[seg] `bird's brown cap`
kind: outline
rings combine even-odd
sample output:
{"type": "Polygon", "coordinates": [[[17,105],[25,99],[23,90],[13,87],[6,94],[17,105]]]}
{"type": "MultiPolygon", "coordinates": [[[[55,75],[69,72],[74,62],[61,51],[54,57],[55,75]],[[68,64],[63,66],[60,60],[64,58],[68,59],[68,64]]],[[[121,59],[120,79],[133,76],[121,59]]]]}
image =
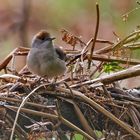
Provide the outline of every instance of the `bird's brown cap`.
{"type": "Polygon", "coordinates": [[[46,30],[42,30],[36,34],[35,37],[41,40],[45,40],[46,38],[50,38],[51,36],[49,35],[51,34],[46,31],[46,30]]]}

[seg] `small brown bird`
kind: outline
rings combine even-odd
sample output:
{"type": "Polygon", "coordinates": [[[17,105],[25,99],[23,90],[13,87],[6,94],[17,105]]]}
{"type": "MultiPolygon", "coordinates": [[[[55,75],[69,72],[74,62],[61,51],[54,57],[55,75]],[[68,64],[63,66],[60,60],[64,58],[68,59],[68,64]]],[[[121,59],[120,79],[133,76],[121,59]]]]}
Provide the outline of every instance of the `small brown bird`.
{"type": "Polygon", "coordinates": [[[58,47],[54,47],[52,40],[56,39],[55,38],[51,38],[50,34],[45,30],[42,30],[34,36],[32,40],[31,49],[27,57],[27,65],[30,71],[35,74],[39,76],[44,77],[51,78],[56,77],[60,75],[63,75],[66,70],[66,66],[65,61],[66,56],[64,52],[58,47]]]}

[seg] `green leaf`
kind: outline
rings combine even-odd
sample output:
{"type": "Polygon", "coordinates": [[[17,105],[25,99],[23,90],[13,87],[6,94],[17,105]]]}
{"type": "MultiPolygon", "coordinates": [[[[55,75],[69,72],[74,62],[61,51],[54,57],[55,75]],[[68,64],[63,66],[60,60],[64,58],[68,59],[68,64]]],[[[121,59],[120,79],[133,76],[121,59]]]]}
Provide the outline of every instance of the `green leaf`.
{"type": "Polygon", "coordinates": [[[83,140],[84,137],[80,134],[74,134],[73,138],[71,139],[74,140],[83,140]]]}
{"type": "Polygon", "coordinates": [[[115,72],[123,69],[123,67],[119,65],[121,64],[118,62],[112,61],[114,62],[109,62],[104,64],[103,67],[104,72],[106,73],[115,72]]]}

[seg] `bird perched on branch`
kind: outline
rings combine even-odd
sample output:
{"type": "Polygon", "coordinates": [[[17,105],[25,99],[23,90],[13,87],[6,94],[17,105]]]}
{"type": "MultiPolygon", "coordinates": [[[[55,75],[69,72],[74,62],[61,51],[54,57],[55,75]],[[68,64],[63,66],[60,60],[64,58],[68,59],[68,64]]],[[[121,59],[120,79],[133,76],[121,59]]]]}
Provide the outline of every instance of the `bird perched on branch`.
{"type": "Polygon", "coordinates": [[[27,57],[27,65],[30,71],[35,74],[42,77],[52,78],[55,77],[62,75],[63,75],[66,69],[65,59],[66,55],[65,54],[59,47],[54,47],[53,43],[52,41],[56,38],[52,38],[49,33],[45,30],[42,30],[34,36],[32,40],[31,49],[27,57]]]}

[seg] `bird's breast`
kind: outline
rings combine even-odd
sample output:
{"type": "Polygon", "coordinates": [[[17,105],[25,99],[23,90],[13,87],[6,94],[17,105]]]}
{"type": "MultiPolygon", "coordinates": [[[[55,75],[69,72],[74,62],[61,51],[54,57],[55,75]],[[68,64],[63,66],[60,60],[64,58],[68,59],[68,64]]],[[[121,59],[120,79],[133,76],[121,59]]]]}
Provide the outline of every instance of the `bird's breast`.
{"type": "Polygon", "coordinates": [[[60,59],[60,58],[56,56],[58,55],[53,54],[51,49],[47,49],[46,51],[46,49],[32,48],[27,57],[27,65],[29,69],[31,72],[40,76],[47,76],[49,78],[55,77],[60,75],[64,74],[64,73],[66,69],[65,61],[60,59]]]}
{"type": "Polygon", "coordinates": [[[60,75],[64,74],[65,70],[66,70],[66,66],[64,61],[59,59],[59,58],[51,60],[50,60],[45,63],[44,66],[42,63],[41,68],[41,73],[42,73],[49,78],[55,77],[60,75]]]}

